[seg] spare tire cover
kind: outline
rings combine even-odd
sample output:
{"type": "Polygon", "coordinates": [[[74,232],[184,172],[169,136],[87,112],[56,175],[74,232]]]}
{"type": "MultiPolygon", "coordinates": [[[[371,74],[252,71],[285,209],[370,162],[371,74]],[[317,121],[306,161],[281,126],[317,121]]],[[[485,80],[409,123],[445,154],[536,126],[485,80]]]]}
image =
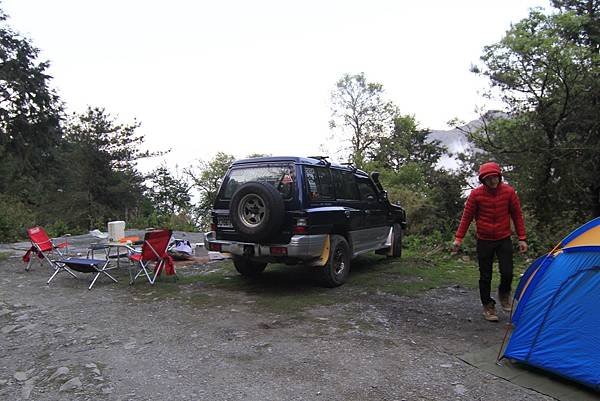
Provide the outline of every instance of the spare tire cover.
{"type": "Polygon", "coordinates": [[[284,219],[285,208],[282,196],[274,187],[267,183],[251,181],[240,186],[233,195],[230,202],[230,219],[233,226],[240,235],[246,240],[252,242],[257,242],[264,241],[276,234],[281,227],[284,219]]]}

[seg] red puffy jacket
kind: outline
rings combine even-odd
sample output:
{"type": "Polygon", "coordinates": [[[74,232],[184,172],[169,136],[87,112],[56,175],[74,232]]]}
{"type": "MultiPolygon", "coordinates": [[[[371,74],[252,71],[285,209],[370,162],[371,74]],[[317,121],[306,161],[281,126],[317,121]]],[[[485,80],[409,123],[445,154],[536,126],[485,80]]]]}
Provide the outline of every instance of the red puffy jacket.
{"type": "Polygon", "coordinates": [[[510,237],[512,233],[511,229],[510,220],[512,218],[519,240],[526,241],[526,236],[525,227],[519,200],[515,191],[510,185],[500,182],[495,189],[482,185],[472,190],[467,200],[461,221],[456,233],[456,240],[460,243],[466,234],[472,220],[475,218],[477,238],[484,240],[501,240],[510,237]]]}

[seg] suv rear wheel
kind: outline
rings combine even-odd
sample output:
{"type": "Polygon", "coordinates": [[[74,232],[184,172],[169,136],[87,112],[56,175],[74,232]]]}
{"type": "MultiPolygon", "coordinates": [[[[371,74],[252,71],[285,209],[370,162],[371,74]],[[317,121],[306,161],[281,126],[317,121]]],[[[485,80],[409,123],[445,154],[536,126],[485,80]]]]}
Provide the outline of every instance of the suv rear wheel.
{"type": "Polygon", "coordinates": [[[240,187],[232,196],[230,204],[230,216],[231,222],[235,229],[249,241],[254,242],[258,242],[266,240],[279,230],[283,222],[285,212],[283,199],[281,195],[274,187],[269,184],[261,182],[248,182],[240,187]]]}
{"type": "Polygon", "coordinates": [[[257,277],[263,272],[266,267],[267,263],[255,262],[249,259],[241,257],[234,257],[233,262],[236,269],[242,276],[249,277],[257,277]]]}
{"type": "Polygon", "coordinates": [[[320,268],[320,279],[323,285],[327,287],[336,287],[342,285],[347,280],[350,269],[350,248],[345,238],[339,235],[332,235],[331,237],[329,258],[325,266],[320,268]]]}

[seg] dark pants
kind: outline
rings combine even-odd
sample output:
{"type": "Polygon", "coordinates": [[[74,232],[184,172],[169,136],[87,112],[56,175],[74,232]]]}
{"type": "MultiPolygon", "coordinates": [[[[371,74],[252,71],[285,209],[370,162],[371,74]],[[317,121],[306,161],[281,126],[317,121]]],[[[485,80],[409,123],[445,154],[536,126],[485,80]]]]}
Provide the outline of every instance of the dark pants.
{"type": "Polygon", "coordinates": [[[483,305],[496,302],[490,296],[494,256],[498,257],[499,269],[501,277],[498,292],[502,294],[509,294],[511,290],[511,286],[513,277],[513,251],[512,242],[510,238],[495,241],[481,240],[477,240],[477,252],[480,275],[479,286],[481,301],[483,305]]]}

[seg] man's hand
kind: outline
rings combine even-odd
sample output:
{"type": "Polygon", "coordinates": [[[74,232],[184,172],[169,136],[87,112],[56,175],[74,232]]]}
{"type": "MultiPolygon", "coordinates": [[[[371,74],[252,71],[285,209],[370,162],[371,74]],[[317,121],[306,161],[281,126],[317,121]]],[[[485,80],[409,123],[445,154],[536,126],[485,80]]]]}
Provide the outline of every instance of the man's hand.
{"type": "Polygon", "coordinates": [[[457,240],[455,240],[452,247],[451,251],[451,255],[456,255],[460,250],[461,246],[461,242],[457,240]]]}
{"type": "Polygon", "coordinates": [[[528,248],[526,241],[520,241],[518,242],[519,248],[519,253],[523,254],[527,252],[528,248]]]}

